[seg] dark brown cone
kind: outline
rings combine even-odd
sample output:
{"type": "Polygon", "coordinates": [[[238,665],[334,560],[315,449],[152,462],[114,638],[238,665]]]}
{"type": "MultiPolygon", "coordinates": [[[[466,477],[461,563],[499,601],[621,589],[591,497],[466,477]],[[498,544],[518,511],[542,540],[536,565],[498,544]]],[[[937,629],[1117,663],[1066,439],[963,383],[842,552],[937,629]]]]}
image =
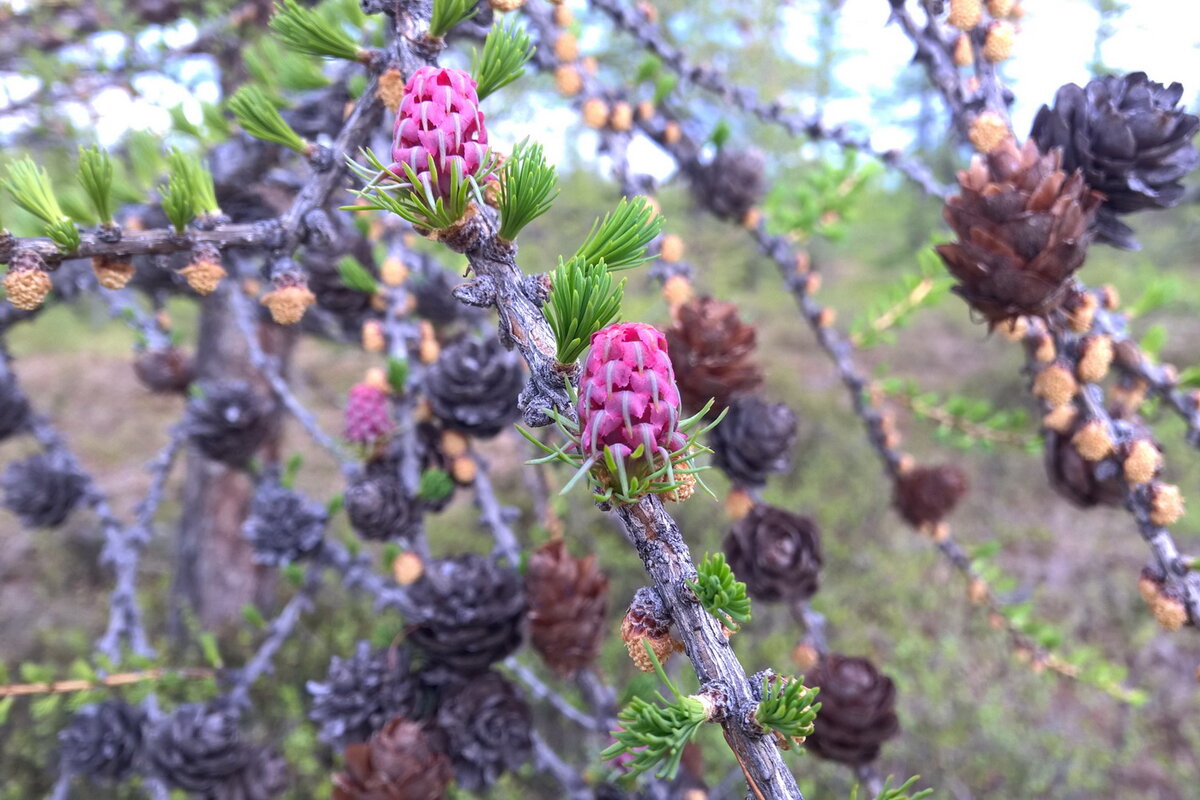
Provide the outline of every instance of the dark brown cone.
{"type": "Polygon", "coordinates": [[[1113,507],[1120,506],[1125,497],[1125,487],[1120,469],[1112,461],[1090,462],[1083,458],[1071,440],[1086,421],[1079,418],[1065,434],[1048,429],[1044,429],[1044,462],[1051,485],[1058,493],[1080,508],[1088,508],[1100,505],[1113,507]]]}
{"type": "Polygon", "coordinates": [[[153,392],[160,393],[185,393],[195,376],[194,359],[183,349],[173,346],[145,349],[136,356],[133,366],[135,373],[141,383],[153,392]]]}
{"type": "Polygon", "coordinates": [[[957,235],[959,241],[936,248],[951,274],[960,282],[953,289],[993,326],[1021,315],[1045,316],[1061,304],[1072,275],[1083,263],[1093,234],[1090,228],[1103,195],[1088,189],[1080,172],[1069,176],[1060,168],[1061,154],[1058,150],[1042,157],[1031,139],[1020,151],[1010,139],[986,156],[975,156],[969,169],[959,172],[960,193],[947,200],[943,215],[957,235]]]}
{"type": "Polygon", "coordinates": [[[345,751],[346,772],[334,777],[333,800],[440,800],[445,797],[446,789],[453,777],[451,762],[447,757],[433,748],[422,726],[402,718],[395,718],[373,735],[369,742],[349,745],[345,751]]]}
{"type": "Polygon", "coordinates": [[[950,514],[967,490],[968,484],[965,474],[956,465],[942,465],[935,467],[916,467],[895,478],[893,502],[896,509],[903,519],[915,528],[936,524],[950,514]]]}
{"type": "Polygon", "coordinates": [[[849,765],[866,764],[878,757],[883,742],[899,733],[899,724],[894,710],[895,687],[891,679],[880,673],[867,659],[829,654],[824,656],[803,680],[806,686],[819,688],[820,709],[814,724],[814,730],[805,743],[805,748],[818,757],[849,765]]]}
{"type": "Polygon", "coordinates": [[[730,566],[738,580],[745,582],[748,594],[753,598],[765,601],[796,601],[809,599],[817,591],[822,560],[819,530],[813,520],[773,506],[758,504],[732,527],[725,538],[723,547],[730,566]]]}
{"type": "Polygon", "coordinates": [[[533,553],[529,561],[525,579],[530,611],[529,615],[532,645],[549,667],[561,676],[568,677],[592,663],[600,652],[605,631],[609,581],[606,575],[597,569],[594,555],[576,559],[569,554],[562,538],[548,542],[533,553]]]}
{"type": "Polygon", "coordinates": [[[751,392],[762,384],[763,372],[756,359],[756,328],[740,320],[737,305],[702,296],[679,306],[676,322],[666,333],[668,348],[684,407],[693,412],[699,411],[710,398],[715,401],[711,412],[715,414],[726,407],[733,397],[751,392]]]}

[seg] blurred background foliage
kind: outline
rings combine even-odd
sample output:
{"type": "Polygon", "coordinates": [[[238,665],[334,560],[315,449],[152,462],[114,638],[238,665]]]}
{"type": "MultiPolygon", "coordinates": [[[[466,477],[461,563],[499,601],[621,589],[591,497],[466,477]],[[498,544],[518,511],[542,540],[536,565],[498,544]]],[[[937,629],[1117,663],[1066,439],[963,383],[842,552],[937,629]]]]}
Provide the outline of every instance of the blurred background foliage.
{"type": "MultiPolygon", "coordinates": [[[[1017,348],[975,325],[921,253],[941,231],[939,203],[873,166],[729,114],[720,104],[693,91],[689,111],[766,151],[776,187],[769,207],[776,224],[804,225],[804,201],[848,164],[862,186],[810,249],[824,280],[820,298],[839,312],[837,325],[867,338],[864,359],[895,395],[918,410],[933,406],[1010,436],[999,444],[918,413],[900,415],[908,447],[922,461],[958,460],[971,475],[971,492],[953,519],[960,538],[1006,580],[1003,597],[1049,627],[1056,649],[1120,672],[1140,703],[1122,702],[1089,685],[1034,672],[968,602],[961,578],[889,511],[890,491],[836,377],[767,264],[746,237],[694,210],[685,186],[668,181],[659,198],[670,231],[684,238],[699,290],[739,302],[744,318],[757,323],[768,398],[792,405],[801,421],[791,472],[772,481],[765,499],[819,520],[826,555],[822,586],[813,606],[828,617],[835,650],[871,656],[898,684],[903,734],[884,748],[881,771],[920,775],[937,797],[1190,798],[1200,783],[1200,722],[1194,713],[1200,644],[1194,635],[1161,633],[1135,591],[1145,549],[1121,510],[1076,510],[1050,491],[1042,474],[1034,408],[1026,395],[1017,348]],[[871,320],[926,277],[936,289],[902,328],[871,336],[871,320]]],[[[18,112],[1,107],[5,160],[30,152],[50,170],[67,212],[89,221],[71,176],[75,148],[98,137],[87,104],[110,84],[160,100],[175,97],[154,76],[192,96],[171,116],[147,116],[148,129],[106,134],[124,155],[124,200],[144,203],[159,181],[168,147],[204,148],[230,134],[220,103],[248,75],[289,98],[318,84],[322,65],[264,50],[256,3],[171,3],[179,20],[161,26],[145,13],[150,3],[56,2],[21,11],[0,5],[0,31],[21,30],[26,46],[3,53],[10,90],[31,75],[37,84],[18,112]],[[106,44],[92,48],[45,46],[57,38],[74,42],[93,15],[106,44]],[[231,11],[248,9],[243,23],[228,25],[231,11]]],[[[24,385],[54,418],[124,514],[145,488],[144,462],[160,448],[183,400],[146,393],[129,368],[132,333],[87,301],[53,309],[8,337],[24,385]]],[[[102,537],[83,513],[52,534],[25,531],[0,510],[0,657],[10,681],[69,677],[103,627],[109,575],[96,564],[102,537]]],[[[806,107],[856,90],[836,82],[838,5],[822,0],[661,0],[655,3],[672,40],[761,93],[806,107]],[[803,59],[779,40],[792,35],[812,37],[803,59]]],[[[276,674],[255,687],[259,731],[282,745],[295,773],[294,798],[326,797],[336,755],[316,742],[302,686],[362,637],[386,645],[404,624],[328,582],[302,632],[283,647],[276,674]]],[[[538,74],[510,88],[486,108],[498,145],[517,140],[534,125],[548,149],[560,152],[561,194],[550,212],[523,234],[520,261],[528,272],[545,270],[577,244],[617,195],[589,132],[565,110],[547,77],[538,74]]],[[[1141,312],[1134,324],[1171,362],[1190,367],[1199,330],[1200,286],[1191,276],[1200,236],[1200,214],[1194,201],[1136,221],[1143,249],[1133,255],[1095,247],[1081,276],[1091,284],[1110,283],[1141,312]]],[[[555,501],[573,553],[596,552],[612,579],[613,628],[599,670],[617,686],[647,692],[653,684],[635,672],[615,631],[624,604],[644,581],[640,563],[610,524],[578,493],[555,501]]],[[[79,696],[7,702],[0,732],[0,799],[42,796],[53,783],[55,736],[79,696]]],[[[895,75],[894,91],[873,101],[879,119],[910,126],[909,154],[928,162],[945,183],[967,154],[948,138],[942,112],[914,67],[895,75]]],[[[370,362],[359,350],[305,339],[295,355],[296,390],[329,430],[337,430],[340,398],[370,362]]],[[[787,610],[759,603],[734,645],[747,669],[786,668],[798,632],[787,610]]],[[[524,543],[535,546],[548,536],[531,510],[521,461],[529,455],[515,434],[487,446],[503,499],[520,507],[524,543]]],[[[488,548],[467,492],[444,513],[427,520],[436,553],[488,548]]],[[[610,75],[632,82],[643,60],[640,51],[582,12],[583,45],[610,75]]],[[[700,495],[679,509],[678,519],[696,556],[719,550],[725,526],[718,503],[700,495]]],[[[173,554],[169,539],[152,541],[141,577],[151,630],[160,630],[173,554]]],[[[846,770],[794,751],[788,757],[808,798],[845,797],[852,781],[846,770]]],[[[1168,479],[1187,490],[1200,484],[1200,460],[1184,444],[1178,419],[1151,416],[1167,449],[1168,479]]],[[[293,429],[285,447],[306,457],[296,485],[324,501],[337,483],[336,465],[293,429]]],[[[580,763],[606,746],[535,702],[538,729],[580,763]]],[[[247,609],[243,623],[215,633],[221,662],[240,664],[275,608],[247,609]]],[[[624,318],[669,324],[656,284],[642,271],[628,285],[624,318]]],[[[557,798],[559,787],[528,769],[501,782],[495,798],[557,798]]],[[[719,783],[733,764],[714,730],[702,735],[711,784],[719,783]]],[[[160,663],[177,666],[217,665],[198,641],[180,650],[162,643],[160,663]]],[[[159,684],[163,703],[210,696],[211,681],[159,684]]],[[[196,306],[181,299],[171,304],[175,330],[186,342],[195,330],[196,306]]],[[[37,230],[3,197],[0,220],[18,235],[37,230]]],[[[1119,4],[1098,0],[1107,28],[1120,25],[1119,4]]],[[[0,445],[0,463],[22,456],[25,442],[0,445]]],[[[528,651],[520,657],[553,684],[552,678],[528,651]]],[[[354,542],[343,515],[332,534],[354,542]]],[[[131,787],[88,797],[138,797],[131,787]]],[[[1193,510],[1177,529],[1194,531],[1199,517],[1193,510]]],[[[171,499],[160,518],[173,521],[180,511],[171,499]]],[[[720,497],[728,485],[715,473],[708,479],[720,497]]],[[[278,604],[294,590],[284,581],[278,604]]]]}

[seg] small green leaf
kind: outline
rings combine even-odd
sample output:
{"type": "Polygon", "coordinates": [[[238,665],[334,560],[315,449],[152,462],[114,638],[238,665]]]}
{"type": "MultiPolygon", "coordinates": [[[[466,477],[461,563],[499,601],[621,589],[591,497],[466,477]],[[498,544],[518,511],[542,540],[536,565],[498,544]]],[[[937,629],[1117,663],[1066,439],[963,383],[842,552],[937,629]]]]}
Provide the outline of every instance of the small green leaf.
{"type": "Polygon", "coordinates": [[[524,66],[535,53],[530,35],[522,28],[518,28],[515,19],[506,26],[496,23],[487,35],[482,52],[472,51],[472,74],[477,84],[477,95],[480,101],[521,77],[525,73],[524,66]]]}
{"type": "Polygon", "coordinates": [[[11,696],[0,699],[0,726],[7,724],[8,718],[16,698],[12,696],[11,696]]]}
{"type": "Polygon", "coordinates": [[[761,698],[755,710],[755,719],[763,728],[775,731],[788,740],[800,739],[811,734],[820,704],[814,702],[820,689],[807,687],[798,679],[775,675],[768,677],[764,676],[761,686],[761,698]]]}
{"type": "Polygon", "coordinates": [[[199,634],[198,639],[206,664],[215,669],[223,668],[223,663],[215,637],[211,632],[206,631],[199,634]]]}
{"type": "Polygon", "coordinates": [[[622,729],[611,732],[615,742],[601,753],[601,759],[610,760],[627,753],[634,757],[626,766],[629,776],[633,778],[658,766],[657,777],[670,781],[677,774],[684,749],[707,719],[706,707],[698,698],[682,696],[663,671],[661,665],[648,643],[642,642],[655,667],[660,679],[670,688],[675,697],[675,701],[669,701],[659,692],[656,696],[659,703],[653,703],[635,695],[617,716],[622,729]]]}
{"type": "Polygon", "coordinates": [[[515,240],[520,231],[531,222],[549,210],[558,193],[556,169],[551,165],[547,165],[541,145],[522,142],[514,150],[501,169],[498,199],[501,218],[500,237],[509,241],[515,240]]]}
{"type": "Polygon", "coordinates": [[[697,567],[697,580],[687,582],[695,593],[702,606],[726,628],[736,632],[741,624],[751,620],[750,603],[744,583],[737,581],[731,568],[727,563],[722,553],[708,554],[697,567]]]}
{"type": "Polygon", "coordinates": [[[619,271],[636,267],[655,258],[646,254],[647,245],[662,231],[663,216],[655,214],[645,197],[639,196],[631,200],[623,198],[614,211],[595,223],[588,237],[575,255],[589,265],[603,260],[610,271],[619,271]]]}
{"type": "Polygon", "coordinates": [[[1147,329],[1143,335],[1140,342],[1140,346],[1144,353],[1149,356],[1157,359],[1167,340],[1167,330],[1161,325],[1156,324],[1147,329]]]}
{"type": "Polygon", "coordinates": [[[302,154],[307,154],[309,144],[285,122],[272,101],[260,87],[250,84],[241,87],[229,100],[228,106],[245,132],[253,137],[279,144],[302,154]]]}
{"type": "Polygon", "coordinates": [[[436,503],[450,496],[454,490],[454,482],[444,470],[433,468],[429,468],[422,472],[417,496],[419,500],[436,503]]]}
{"type": "Polygon", "coordinates": [[[112,195],[113,173],[113,164],[108,152],[97,147],[86,149],[79,147],[78,181],[87,195],[101,223],[111,223],[113,218],[113,199],[112,195]]]}
{"type": "Polygon", "coordinates": [[[389,385],[394,393],[401,396],[407,389],[407,384],[410,371],[408,363],[405,359],[393,357],[389,357],[387,361],[387,377],[389,385]]]}
{"type": "Polygon", "coordinates": [[[587,265],[582,257],[577,256],[568,261],[561,261],[551,278],[552,289],[545,308],[546,318],[556,338],[556,359],[563,364],[573,364],[589,345],[592,334],[614,321],[619,314],[623,297],[625,280],[616,281],[603,259],[587,265]]]}
{"type": "Polygon", "coordinates": [[[3,183],[4,187],[20,207],[42,220],[46,225],[44,232],[65,254],[77,250],[80,244],[80,236],[74,224],[63,211],[54,194],[48,173],[27,157],[7,165],[8,178],[3,183]]]}
{"type": "Polygon", "coordinates": [[[432,38],[440,39],[453,27],[474,16],[478,11],[476,0],[433,0],[433,7],[430,23],[429,34],[432,38]]]}
{"type": "Polygon", "coordinates": [[[304,584],[306,577],[304,567],[296,563],[288,563],[283,567],[282,571],[286,581],[293,587],[298,588],[304,584]]]}
{"type": "Polygon", "coordinates": [[[275,4],[275,12],[269,23],[270,28],[279,36],[284,45],[295,51],[309,55],[350,60],[358,60],[361,48],[340,26],[332,25],[318,12],[300,5],[294,0],[283,0],[275,4]]]}
{"type": "Polygon", "coordinates": [[[338,272],[344,285],[352,290],[372,294],[378,291],[378,286],[374,278],[366,268],[360,264],[358,260],[352,256],[348,255],[341,258],[337,265],[338,272]]]}
{"type": "Polygon", "coordinates": [[[264,628],[267,626],[267,622],[261,611],[253,604],[247,603],[242,608],[242,616],[245,621],[253,627],[264,628]]]}
{"type": "Polygon", "coordinates": [[[280,479],[280,483],[283,488],[292,489],[299,471],[303,464],[303,456],[299,452],[291,456],[287,463],[280,479]]]}

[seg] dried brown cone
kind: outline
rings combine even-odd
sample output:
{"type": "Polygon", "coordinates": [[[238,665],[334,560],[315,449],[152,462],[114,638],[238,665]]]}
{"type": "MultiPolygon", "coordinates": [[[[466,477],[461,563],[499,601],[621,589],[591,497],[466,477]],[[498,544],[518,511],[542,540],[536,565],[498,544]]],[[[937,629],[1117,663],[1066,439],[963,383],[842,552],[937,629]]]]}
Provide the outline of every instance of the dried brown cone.
{"type": "Polygon", "coordinates": [[[134,276],[136,270],[132,263],[126,258],[115,256],[99,255],[92,258],[92,267],[99,283],[104,288],[114,290],[124,288],[134,276]]]}
{"type": "Polygon", "coordinates": [[[1053,489],[1078,507],[1087,508],[1099,505],[1118,506],[1124,501],[1125,491],[1120,471],[1086,460],[1072,441],[1087,421],[1076,415],[1069,426],[1061,432],[1047,427],[1044,431],[1044,456],[1046,471],[1053,489]]]}
{"type": "Polygon", "coordinates": [[[813,520],[773,506],[758,504],[734,524],[724,539],[723,546],[729,565],[738,579],[744,582],[751,597],[763,601],[796,601],[809,599],[817,591],[822,560],[819,530],[813,520]]]}
{"type": "Polygon", "coordinates": [[[195,377],[195,368],[194,361],[188,352],[174,346],[146,349],[137,355],[133,364],[134,371],[140,382],[154,393],[186,393],[189,386],[195,377]]]}
{"type": "Polygon", "coordinates": [[[1044,317],[1063,303],[1072,275],[1083,263],[1092,235],[1090,225],[1103,196],[1087,188],[1079,172],[1068,177],[1061,169],[1061,154],[1056,151],[1043,157],[1032,140],[1019,150],[1012,141],[1006,141],[987,157],[975,156],[969,169],[959,173],[962,192],[948,200],[943,213],[959,240],[936,248],[950,272],[959,281],[953,290],[993,326],[1022,315],[1044,317]]]}
{"type": "Polygon", "coordinates": [[[714,399],[713,414],[727,407],[734,397],[754,391],[763,383],[763,372],[756,358],[756,327],[741,321],[736,304],[703,297],[685,303],[678,308],[675,324],[666,331],[669,352],[684,407],[697,412],[710,399],[714,399]]]}
{"type": "Polygon", "coordinates": [[[923,528],[937,524],[950,514],[967,491],[968,485],[966,476],[957,465],[948,464],[934,467],[915,467],[897,477],[894,484],[893,505],[903,519],[915,528],[923,528]]]}
{"type": "Polygon", "coordinates": [[[41,306],[53,287],[51,279],[44,269],[44,259],[34,250],[21,250],[14,255],[3,283],[8,300],[15,308],[25,311],[33,311],[41,306]]]}
{"type": "Polygon", "coordinates": [[[647,642],[659,662],[665,664],[671,654],[682,648],[681,644],[670,635],[670,619],[662,602],[655,590],[643,586],[637,590],[622,620],[621,635],[631,659],[641,672],[654,672],[654,665],[643,644],[647,642]]]}
{"type": "Polygon", "coordinates": [[[450,759],[435,748],[421,725],[402,718],[395,718],[387,723],[365,743],[350,744],[345,751],[346,772],[334,776],[333,800],[442,800],[454,775],[450,759]]]}
{"type": "Polygon", "coordinates": [[[820,711],[814,724],[814,730],[805,743],[806,749],[818,757],[850,765],[859,765],[871,762],[878,756],[883,743],[898,733],[899,725],[895,710],[895,686],[890,678],[880,673],[867,659],[828,654],[805,677],[805,686],[819,688],[820,711]]]}
{"type": "Polygon", "coordinates": [[[554,539],[541,547],[530,556],[525,577],[532,645],[548,666],[562,677],[569,677],[593,662],[599,653],[603,642],[608,604],[609,579],[597,568],[594,554],[579,559],[569,555],[563,539],[554,539]]]}

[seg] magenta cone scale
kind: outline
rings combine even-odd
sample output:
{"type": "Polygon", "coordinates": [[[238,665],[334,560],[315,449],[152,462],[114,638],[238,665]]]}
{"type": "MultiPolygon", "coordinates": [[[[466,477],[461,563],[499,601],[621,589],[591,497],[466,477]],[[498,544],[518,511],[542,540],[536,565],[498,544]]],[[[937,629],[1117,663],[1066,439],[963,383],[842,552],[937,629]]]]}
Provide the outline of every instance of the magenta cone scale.
{"type": "Polygon", "coordinates": [[[402,164],[407,164],[425,187],[444,197],[450,193],[452,165],[457,164],[462,177],[475,175],[484,163],[488,138],[483,115],[480,111],[475,82],[466,71],[426,66],[416,70],[409,79],[394,127],[392,156],[395,163],[389,169],[403,180],[406,176],[402,164]],[[430,173],[430,156],[436,170],[437,186],[433,188],[430,173]]]}
{"type": "Polygon", "coordinates": [[[680,399],[664,333],[644,323],[617,323],[594,333],[580,385],[578,411],[581,429],[580,446],[583,457],[603,462],[606,450],[633,475],[661,467],[672,453],[682,450],[687,444],[687,437],[679,429],[680,399]]]}
{"type": "Polygon", "coordinates": [[[389,411],[387,394],[377,386],[366,383],[359,383],[350,390],[344,416],[344,436],[348,441],[358,444],[370,444],[390,434],[395,426],[389,411]]]}

